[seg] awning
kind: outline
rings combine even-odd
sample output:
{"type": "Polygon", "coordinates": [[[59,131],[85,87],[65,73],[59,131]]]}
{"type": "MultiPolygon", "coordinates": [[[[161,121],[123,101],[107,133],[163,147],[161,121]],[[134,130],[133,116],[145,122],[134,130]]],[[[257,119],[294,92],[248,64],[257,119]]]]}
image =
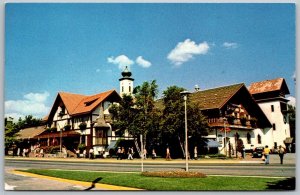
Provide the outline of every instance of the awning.
{"type": "Polygon", "coordinates": [[[40,135],[36,136],[36,138],[59,138],[60,136],[63,137],[79,137],[80,135],[81,134],[75,131],[63,131],[61,134],[61,132],[45,133],[44,133],[40,135]]]}
{"type": "Polygon", "coordinates": [[[284,142],[284,143],[289,144],[291,144],[293,142],[293,138],[289,137],[285,139],[284,142]]]}
{"type": "Polygon", "coordinates": [[[19,131],[16,137],[18,139],[32,139],[41,134],[45,131],[46,131],[46,130],[45,126],[40,126],[36,127],[33,127],[22,129],[19,131]]]}
{"type": "Polygon", "coordinates": [[[221,147],[222,145],[217,141],[209,139],[208,141],[207,139],[206,145],[207,143],[207,147],[212,148],[217,147],[221,147]]]}
{"type": "Polygon", "coordinates": [[[118,140],[111,140],[109,146],[108,145],[107,150],[114,149],[116,147],[117,141],[118,140]]]}

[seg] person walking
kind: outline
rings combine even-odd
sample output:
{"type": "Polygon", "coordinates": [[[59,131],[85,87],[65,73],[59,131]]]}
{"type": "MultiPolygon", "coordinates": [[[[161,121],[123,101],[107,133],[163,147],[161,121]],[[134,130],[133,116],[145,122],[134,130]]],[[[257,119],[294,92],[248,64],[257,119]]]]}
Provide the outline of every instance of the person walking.
{"type": "Polygon", "coordinates": [[[242,149],[242,156],[244,160],[246,156],[245,150],[245,146],[243,144],[242,149]]]}
{"type": "Polygon", "coordinates": [[[127,159],[126,158],[125,148],[123,146],[121,149],[121,160],[123,159],[127,159]]]}
{"type": "Polygon", "coordinates": [[[89,151],[89,157],[90,159],[94,159],[94,151],[92,147],[89,151]]]}
{"type": "Polygon", "coordinates": [[[280,164],[283,164],[283,159],[285,152],[285,148],[283,148],[280,144],[278,152],[280,159],[280,164]]]}
{"type": "Polygon", "coordinates": [[[86,152],[87,154],[86,149],[84,149],[83,152],[83,158],[86,158],[87,157],[86,152]]]}
{"type": "Polygon", "coordinates": [[[133,160],[133,155],[132,157],[133,152],[133,149],[130,147],[129,146],[128,153],[128,160],[133,160]]]}
{"type": "Polygon", "coordinates": [[[121,155],[121,149],[122,148],[118,147],[117,154],[117,160],[120,160],[118,159],[122,160],[121,155]]]}
{"type": "Polygon", "coordinates": [[[76,157],[79,158],[80,156],[80,150],[78,149],[76,150],[75,148],[76,157]]]}
{"type": "Polygon", "coordinates": [[[43,148],[40,148],[40,157],[44,157],[44,153],[43,148]]]}
{"type": "Polygon", "coordinates": [[[166,160],[171,160],[170,151],[169,147],[167,147],[166,152],[166,160]]]}
{"type": "Polygon", "coordinates": [[[143,159],[147,159],[147,151],[144,147],[143,154],[143,159]]]}
{"type": "Polygon", "coordinates": [[[270,148],[269,150],[268,145],[266,145],[264,149],[263,153],[265,157],[265,165],[269,164],[269,160],[270,148]]]}
{"type": "Polygon", "coordinates": [[[152,159],[155,159],[156,158],[156,154],[155,149],[152,149],[152,159]]]}
{"type": "Polygon", "coordinates": [[[197,146],[195,146],[194,149],[194,159],[197,160],[198,159],[198,155],[197,146]]]}

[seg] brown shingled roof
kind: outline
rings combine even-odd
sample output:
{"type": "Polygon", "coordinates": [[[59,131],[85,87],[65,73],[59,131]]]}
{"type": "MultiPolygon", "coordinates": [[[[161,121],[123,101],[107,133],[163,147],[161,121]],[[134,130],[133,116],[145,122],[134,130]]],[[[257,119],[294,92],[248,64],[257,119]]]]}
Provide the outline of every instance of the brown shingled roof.
{"type": "Polygon", "coordinates": [[[256,82],[252,83],[249,87],[249,91],[251,94],[266,93],[264,92],[278,91],[282,89],[282,87],[284,87],[285,93],[288,94],[289,94],[289,91],[286,84],[284,79],[282,78],[279,78],[271,80],[266,80],[258,82],[256,82]]]}
{"type": "Polygon", "coordinates": [[[32,127],[23,129],[19,131],[16,137],[18,139],[27,139],[31,138],[31,139],[38,135],[39,135],[45,131],[45,126],[39,126],[37,127],[32,127]]]}
{"type": "Polygon", "coordinates": [[[238,84],[210,89],[197,92],[193,93],[190,95],[190,99],[194,102],[199,104],[199,105],[202,110],[220,108],[234,95],[236,94],[239,89],[245,85],[241,83],[239,84],[238,84]]]}

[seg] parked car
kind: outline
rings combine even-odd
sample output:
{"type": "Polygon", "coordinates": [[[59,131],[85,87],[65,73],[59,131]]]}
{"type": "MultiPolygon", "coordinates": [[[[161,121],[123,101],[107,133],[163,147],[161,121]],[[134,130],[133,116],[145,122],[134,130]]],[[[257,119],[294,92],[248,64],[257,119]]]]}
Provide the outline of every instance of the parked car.
{"type": "Polygon", "coordinates": [[[261,158],[263,154],[264,147],[257,147],[255,148],[254,149],[252,155],[253,158],[261,158]]]}

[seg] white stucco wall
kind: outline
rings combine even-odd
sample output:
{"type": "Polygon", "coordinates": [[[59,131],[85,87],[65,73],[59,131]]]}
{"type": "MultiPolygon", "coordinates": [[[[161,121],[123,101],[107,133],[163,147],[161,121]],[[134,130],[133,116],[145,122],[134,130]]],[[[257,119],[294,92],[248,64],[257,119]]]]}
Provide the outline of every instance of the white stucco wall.
{"type": "Polygon", "coordinates": [[[260,108],[261,108],[269,120],[272,125],[275,124],[276,128],[274,131],[271,127],[271,129],[267,131],[264,138],[262,139],[266,140],[265,143],[270,147],[268,148],[272,148],[274,147],[274,143],[277,142],[277,146],[282,145],[284,146],[284,140],[288,137],[290,137],[290,128],[288,122],[284,123],[284,115],[282,114],[279,101],[273,101],[269,102],[259,103],[260,108]],[[271,107],[272,104],[274,107],[274,112],[272,112],[271,107]]]}
{"type": "Polygon", "coordinates": [[[125,79],[123,80],[121,80],[120,83],[120,95],[122,98],[123,94],[132,94],[133,88],[133,81],[125,79]],[[122,92],[122,88],[123,86],[123,90],[122,92]],[[128,89],[132,88],[131,89],[131,90],[128,89]]]}

